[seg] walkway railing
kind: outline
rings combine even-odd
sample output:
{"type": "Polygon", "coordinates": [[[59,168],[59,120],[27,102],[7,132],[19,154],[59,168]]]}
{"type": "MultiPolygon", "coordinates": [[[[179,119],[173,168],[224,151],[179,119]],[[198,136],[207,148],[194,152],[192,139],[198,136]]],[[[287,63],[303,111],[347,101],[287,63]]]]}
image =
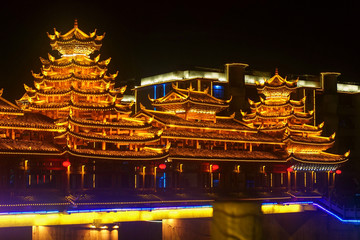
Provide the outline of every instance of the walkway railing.
{"type": "Polygon", "coordinates": [[[331,211],[335,212],[342,216],[343,219],[359,219],[360,221],[360,208],[359,208],[355,206],[351,208],[347,207],[346,207],[343,205],[338,204],[326,198],[323,198],[318,200],[319,204],[320,203],[331,211]]]}

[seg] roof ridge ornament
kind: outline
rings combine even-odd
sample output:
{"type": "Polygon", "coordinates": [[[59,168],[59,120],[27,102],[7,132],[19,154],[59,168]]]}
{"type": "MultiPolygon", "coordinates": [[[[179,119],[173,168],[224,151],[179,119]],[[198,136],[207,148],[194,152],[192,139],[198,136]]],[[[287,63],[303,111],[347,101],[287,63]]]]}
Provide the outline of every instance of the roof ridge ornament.
{"type": "Polygon", "coordinates": [[[74,28],[76,28],[77,30],[78,26],[78,20],[76,18],[74,21],[74,28]]]}
{"type": "Polygon", "coordinates": [[[278,72],[278,68],[276,66],[275,71],[275,75],[279,75],[278,72]]]}
{"type": "Polygon", "coordinates": [[[349,157],[350,153],[350,150],[349,150],[344,154],[344,157],[347,157],[345,158],[349,157]]]}

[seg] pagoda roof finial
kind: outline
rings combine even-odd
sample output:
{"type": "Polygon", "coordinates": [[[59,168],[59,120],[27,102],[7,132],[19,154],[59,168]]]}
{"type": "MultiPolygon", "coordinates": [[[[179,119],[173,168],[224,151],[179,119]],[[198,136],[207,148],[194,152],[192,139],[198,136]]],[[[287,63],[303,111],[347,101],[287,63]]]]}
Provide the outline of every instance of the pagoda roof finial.
{"type": "Polygon", "coordinates": [[[275,71],[275,75],[278,75],[278,68],[276,66],[275,71]]]}
{"type": "Polygon", "coordinates": [[[76,18],[74,21],[74,28],[78,28],[78,20],[76,18]]]}

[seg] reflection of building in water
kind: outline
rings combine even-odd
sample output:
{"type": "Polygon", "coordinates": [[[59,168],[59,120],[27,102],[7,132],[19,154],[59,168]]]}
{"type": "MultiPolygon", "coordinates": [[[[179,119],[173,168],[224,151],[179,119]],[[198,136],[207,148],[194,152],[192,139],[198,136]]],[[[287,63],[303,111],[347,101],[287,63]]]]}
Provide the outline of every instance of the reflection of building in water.
{"type": "Polygon", "coordinates": [[[26,93],[15,105],[2,98],[0,127],[2,136],[0,142],[3,188],[58,188],[73,190],[95,189],[99,188],[149,190],[172,189],[181,191],[192,188],[214,191],[241,192],[252,191],[325,190],[328,186],[333,185],[341,164],[347,161],[349,153],[338,147],[341,155],[327,152],[335,143],[335,136],[326,125],[329,121],[336,130],[337,118],[333,118],[333,108],[319,108],[316,95],[320,95],[321,104],[330,105],[337,102],[337,87],[342,86],[344,91],[355,91],[354,85],[337,85],[335,73],[323,73],[320,81],[287,80],[276,73],[265,80],[260,76],[245,74],[246,64],[226,64],[226,74],[219,71],[181,71],[143,79],[141,86],[135,88],[136,105],[122,99],[126,87],[115,87],[116,74],[108,74],[107,69],[110,59],[100,61],[100,56],[89,57],[100,49],[104,35],[86,34],[80,30],[76,21],[74,27],[64,35],[55,30],[54,35],[48,34],[52,48],[60,53],[61,57],[57,59],[51,55],[46,59],[41,59],[43,66],[39,74],[34,74],[34,87],[25,86],[26,93]]]}

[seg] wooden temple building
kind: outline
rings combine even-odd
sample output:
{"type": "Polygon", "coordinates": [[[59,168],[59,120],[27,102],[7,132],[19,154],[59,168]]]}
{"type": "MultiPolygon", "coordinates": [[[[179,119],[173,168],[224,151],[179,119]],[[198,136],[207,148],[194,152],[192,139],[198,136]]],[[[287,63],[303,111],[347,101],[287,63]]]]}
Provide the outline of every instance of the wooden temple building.
{"type": "Polygon", "coordinates": [[[333,185],[340,166],[347,161],[349,152],[341,155],[326,152],[334,143],[335,134],[321,137],[323,123],[317,126],[313,125],[313,112],[305,112],[304,99],[294,101],[289,95],[297,89],[297,82],[284,79],[276,71],[274,76],[261,84],[257,82],[257,90],[261,101],[255,102],[249,99],[252,112],[242,112],[240,117],[220,115],[228,110],[232,99],[224,100],[215,97],[206,90],[200,91],[191,87],[184,89],[174,85],[165,96],[151,100],[154,110],[143,108],[134,115],[132,105],[121,101],[126,87],[115,87],[116,74],[107,73],[107,69],[110,59],[100,60],[100,55],[89,57],[100,49],[104,35],[98,35],[94,32],[87,34],[80,30],[75,20],[74,28],[63,35],[55,29],[53,35],[48,34],[52,49],[60,52],[61,58],[55,58],[49,54],[47,59],[40,58],[42,64],[41,73],[33,73],[34,87],[25,86],[26,93],[14,104],[0,97],[0,154],[1,176],[0,188],[50,188],[67,190],[118,189],[151,190],[149,191],[199,189],[207,191],[247,192],[251,191],[272,192],[327,190],[328,186],[333,185]]]}

